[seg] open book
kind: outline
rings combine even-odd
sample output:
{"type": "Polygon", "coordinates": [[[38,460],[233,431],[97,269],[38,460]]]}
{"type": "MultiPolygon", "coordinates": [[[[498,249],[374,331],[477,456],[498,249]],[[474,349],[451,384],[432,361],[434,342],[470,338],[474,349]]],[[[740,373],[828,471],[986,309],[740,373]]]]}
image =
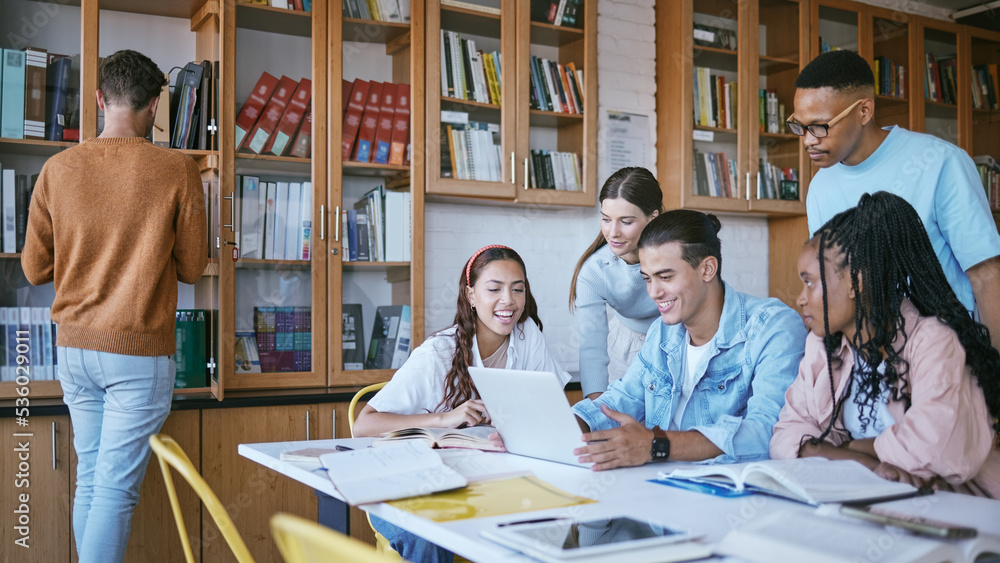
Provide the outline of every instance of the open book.
{"type": "Polygon", "coordinates": [[[402,443],[395,447],[383,448],[369,448],[321,455],[320,460],[333,484],[351,506],[355,505],[399,499],[465,487],[469,483],[463,476],[444,463],[438,453],[423,443],[414,441],[402,443]]]}
{"type": "Polygon", "coordinates": [[[824,503],[860,501],[917,492],[916,488],[908,484],[889,481],[879,477],[858,462],[847,460],[828,460],[821,458],[801,458],[790,460],[776,460],[726,465],[707,465],[687,467],[660,474],[660,478],[665,480],[676,479],[723,485],[730,481],[739,492],[746,488],[816,505],[824,503]]]}
{"type": "Polygon", "coordinates": [[[494,427],[485,425],[460,429],[440,428],[407,428],[384,433],[373,443],[374,447],[384,446],[395,442],[413,440],[422,441],[434,448],[467,448],[488,451],[504,451],[488,439],[489,435],[497,431],[494,427]]]}
{"type": "Polygon", "coordinates": [[[812,563],[853,563],[857,561],[877,561],[881,563],[933,563],[975,561],[981,557],[1000,553],[1000,538],[980,534],[977,538],[950,541],[933,539],[911,535],[897,528],[886,528],[851,520],[845,520],[796,511],[779,511],[750,521],[744,526],[728,533],[714,550],[715,554],[736,556],[740,559],[752,563],[769,563],[775,561],[808,561],[812,563]]]}

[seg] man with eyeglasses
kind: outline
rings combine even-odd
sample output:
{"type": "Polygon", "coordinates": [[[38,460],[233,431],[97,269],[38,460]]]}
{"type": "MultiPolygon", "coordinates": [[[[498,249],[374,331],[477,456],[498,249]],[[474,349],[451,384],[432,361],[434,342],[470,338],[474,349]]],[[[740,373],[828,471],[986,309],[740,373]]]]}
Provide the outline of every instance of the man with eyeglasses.
{"type": "MultiPolygon", "coordinates": [[[[802,70],[795,83],[794,113],[786,120],[787,129],[801,137],[809,158],[820,169],[809,183],[807,210],[809,230],[813,233],[835,214],[855,206],[862,194],[885,190],[905,198],[920,215],[944,272],[956,294],[970,312],[978,311],[980,321],[989,328],[994,346],[1000,348],[1000,237],[991,214],[982,184],[973,162],[966,152],[934,135],[912,132],[898,126],[882,128],[875,123],[874,76],[868,62],[852,51],[835,51],[820,54],[802,70]]],[[[929,127],[928,132],[944,135],[954,134],[954,130],[929,127]]]]}

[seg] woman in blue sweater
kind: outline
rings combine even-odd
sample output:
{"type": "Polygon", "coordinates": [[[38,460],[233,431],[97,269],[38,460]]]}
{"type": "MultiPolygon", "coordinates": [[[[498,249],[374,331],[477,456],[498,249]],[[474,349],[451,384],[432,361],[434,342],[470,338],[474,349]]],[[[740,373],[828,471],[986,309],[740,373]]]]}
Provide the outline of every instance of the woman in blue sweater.
{"type": "Polygon", "coordinates": [[[640,275],[637,244],[644,227],[662,211],[662,192],[656,179],[647,169],[639,167],[625,167],[608,178],[601,190],[601,232],[579,260],[572,280],[569,300],[571,311],[575,309],[581,339],[579,357],[582,390],[585,396],[594,399],[606,390],[609,383],[622,376],[643,344],[648,327],[659,315],[656,305],[646,294],[645,283],[640,275]]]}

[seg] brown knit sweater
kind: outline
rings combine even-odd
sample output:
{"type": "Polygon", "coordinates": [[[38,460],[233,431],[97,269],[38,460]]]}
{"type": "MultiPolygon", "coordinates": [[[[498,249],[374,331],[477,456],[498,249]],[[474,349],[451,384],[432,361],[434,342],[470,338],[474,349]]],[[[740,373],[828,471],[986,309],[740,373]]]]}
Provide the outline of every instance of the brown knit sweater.
{"type": "Polygon", "coordinates": [[[24,274],[33,285],[54,282],[55,295],[51,316],[58,325],[57,345],[128,355],[155,356],[175,354],[175,313],[177,302],[177,282],[194,283],[201,277],[207,262],[206,209],[199,169],[191,157],[152,145],[145,138],[93,138],[49,158],[41,171],[31,200],[26,237],[21,258],[24,274]]]}

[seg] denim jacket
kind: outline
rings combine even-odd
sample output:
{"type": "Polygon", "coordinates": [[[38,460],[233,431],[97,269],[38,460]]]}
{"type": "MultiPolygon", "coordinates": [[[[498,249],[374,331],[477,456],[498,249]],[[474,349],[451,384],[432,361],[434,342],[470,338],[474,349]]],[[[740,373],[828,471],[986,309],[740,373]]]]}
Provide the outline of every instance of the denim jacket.
{"type": "MultiPolygon", "coordinates": [[[[707,365],[703,361],[704,371],[696,374],[696,384],[682,418],[681,430],[697,430],[723,451],[722,455],[706,461],[710,463],[732,463],[767,459],[772,431],[784,402],[786,390],[795,379],[804,350],[806,330],[798,314],[775,298],[763,299],[741,293],[726,284],[724,302],[718,330],[710,342],[707,365]]],[[[683,384],[688,334],[683,324],[669,326],[661,322],[654,322],[647,334],[645,343],[624,377],[612,383],[604,394],[595,401],[584,399],[573,407],[574,412],[593,430],[613,429],[618,424],[601,413],[600,404],[631,416],[649,428],[656,426],[667,429],[673,419],[683,384]]]]}

